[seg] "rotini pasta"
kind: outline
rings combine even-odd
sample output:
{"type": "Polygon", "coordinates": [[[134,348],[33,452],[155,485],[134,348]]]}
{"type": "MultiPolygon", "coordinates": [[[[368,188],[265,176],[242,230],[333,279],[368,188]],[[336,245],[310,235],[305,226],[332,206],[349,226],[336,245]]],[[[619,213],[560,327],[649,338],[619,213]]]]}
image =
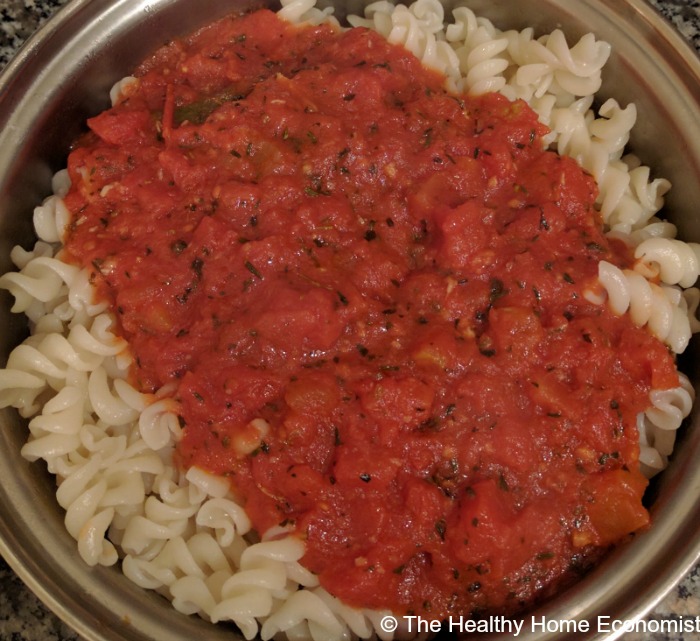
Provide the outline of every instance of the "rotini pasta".
{"type": "Polygon", "coordinates": [[[599,279],[606,292],[610,306],[618,315],[629,311],[634,322],[639,326],[648,326],[651,332],[666,343],[677,353],[684,351],[691,334],[687,308],[681,291],[676,288],[653,283],[637,272],[630,270],[622,270],[602,260],[599,267],[599,279]]]}
{"type": "MultiPolygon", "coordinates": [[[[177,401],[164,389],[155,394],[142,394],[127,381],[132,361],[127,342],[115,334],[115,323],[104,302],[94,301],[90,273],[62,260],[61,241],[71,215],[62,200],[68,190],[66,171],[56,174],[53,194],[33,213],[38,242],[29,252],[15,247],[11,257],[18,271],[0,276],[0,285],[14,296],[13,311],[27,315],[33,335],[13,350],[0,374],[0,407],[15,407],[28,422],[29,438],[21,454],[30,461],[44,460],[57,480],[57,501],[65,511],[65,525],[89,566],[121,564],[123,573],[138,586],[164,594],[178,611],[216,622],[233,622],[247,638],[332,640],[414,638],[399,631],[394,635],[381,629],[382,612],[354,609],[329,594],[302,564],[305,544],[282,529],[257,536],[243,507],[232,497],[228,481],[194,467],[183,473],[172,461],[173,450],[182,433],[177,401]]],[[[670,185],[624,151],[637,110],[608,99],[594,115],[592,102],[611,48],[589,33],[571,48],[560,30],[536,39],[533,30],[502,31],[464,6],[454,10],[452,23],[445,25],[444,8],[438,0],[418,0],[408,7],[381,0],[367,6],[364,16],[349,16],[350,25],[375,29],[391,42],[403,45],[429,66],[443,73],[450,90],[478,94],[497,90],[509,98],[526,100],[552,132],[544,140],[560,153],[571,156],[595,177],[600,189],[598,205],[610,236],[622,239],[634,249],[635,269],[622,269],[602,260],[597,282],[586,295],[593,303],[608,304],[617,315],[628,313],[637,326],[644,327],[680,354],[700,325],[697,319],[700,291],[692,287],[700,274],[700,245],[677,240],[675,227],[656,218],[670,185]]],[[[665,468],[673,449],[676,431],[690,411],[695,393],[684,375],[677,389],[650,392],[650,408],[638,417],[642,466],[649,477],[665,468]]],[[[332,11],[317,9],[315,0],[285,0],[279,15],[292,23],[333,21],[332,11]]],[[[129,76],[115,85],[110,96],[115,104],[138,82],[129,76]]]]}
{"type": "Polygon", "coordinates": [[[664,469],[673,450],[677,432],[683,420],[690,412],[695,396],[693,386],[685,375],[680,374],[681,386],[671,390],[652,392],[651,397],[652,407],[638,417],[638,427],[640,434],[641,449],[640,454],[640,462],[646,469],[646,473],[650,476],[664,469]]]}

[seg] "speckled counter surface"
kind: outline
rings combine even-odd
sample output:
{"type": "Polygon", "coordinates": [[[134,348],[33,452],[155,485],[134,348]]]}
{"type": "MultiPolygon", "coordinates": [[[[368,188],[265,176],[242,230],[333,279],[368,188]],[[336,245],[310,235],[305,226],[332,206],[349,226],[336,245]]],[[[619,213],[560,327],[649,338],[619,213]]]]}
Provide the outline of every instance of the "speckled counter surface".
{"type": "MultiPolygon", "coordinates": [[[[4,561],[0,560],[0,641],[80,641],[80,637],[50,612],[22,583],[4,561]]],[[[5,65],[17,49],[31,34],[68,0],[0,0],[0,69],[5,65]]],[[[669,619],[681,618],[686,621],[700,616],[700,565],[697,565],[649,615],[648,620],[659,622],[669,619]]],[[[649,0],[679,31],[689,41],[700,51],[700,0],[649,0]]],[[[623,637],[623,641],[700,641],[700,633],[692,632],[681,635],[653,634],[628,634],[623,637]]]]}

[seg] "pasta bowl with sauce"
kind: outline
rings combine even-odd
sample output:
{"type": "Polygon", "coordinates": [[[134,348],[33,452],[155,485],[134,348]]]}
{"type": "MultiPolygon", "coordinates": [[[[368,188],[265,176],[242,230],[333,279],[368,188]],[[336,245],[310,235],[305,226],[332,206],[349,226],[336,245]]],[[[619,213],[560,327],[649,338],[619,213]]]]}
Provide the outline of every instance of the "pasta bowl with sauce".
{"type": "MultiPolygon", "coordinates": [[[[92,2],[75,1],[45,27],[18,56],[3,75],[0,115],[7,124],[2,131],[0,169],[3,272],[10,268],[9,249],[17,243],[28,245],[32,236],[29,211],[50,192],[52,174],[64,165],[70,143],[81,131],[84,120],[107,106],[110,87],[156,46],[234,9],[231,4],[212,0],[198,3],[172,2],[92,2]]],[[[472,2],[469,7],[504,28],[532,27],[543,34],[561,26],[573,41],[590,30],[613,46],[600,95],[636,104],[641,117],[629,145],[658,174],[669,178],[674,185],[666,200],[665,214],[677,225],[681,239],[700,240],[700,223],[692,205],[699,199],[700,140],[694,129],[700,117],[700,65],[695,55],[645,3],[631,0],[611,6],[591,0],[577,3],[575,12],[566,2],[472,2]]],[[[145,639],[237,638],[227,625],[213,626],[198,618],[177,614],[163,598],[138,588],[113,569],[85,566],[64,526],[64,515],[56,503],[54,480],[40,465],[28,463],[18,454],[26,438],[26,427],[12,411],[4,410],[1,454],[7,475],[2,487],[0,534],[3,555],[37,594],[82,635],[90,639],[145,639]]],[[[625,622],[643,615],[686,573],[700,552],[695,525],[700,519],[697,491],[700,486],[700,437],[694,427],[694,413],[682,433],[668,468],[654,480],[647,496],[654,526],[610,554],[601,565],[573,587],[537,610],[533,616],[550,621],[591,621],[590,638],[607,636],[594,626],[598,615],[625,622]]],[[[10,299],[3,291],[4,351],[8,352],[26,333],[25,321],[9,313],[10,299]]],[[[682,356],[682,370],[697,381],[697,347],[693,342],[682,356]]],[[[533,632],[528,638],[558,638],[557,630],[533,632]]],[[[346,6],[353,14],[362,7],[346,6]]],[[[239,2],[241,10],[253,6],[239,2]]]]}

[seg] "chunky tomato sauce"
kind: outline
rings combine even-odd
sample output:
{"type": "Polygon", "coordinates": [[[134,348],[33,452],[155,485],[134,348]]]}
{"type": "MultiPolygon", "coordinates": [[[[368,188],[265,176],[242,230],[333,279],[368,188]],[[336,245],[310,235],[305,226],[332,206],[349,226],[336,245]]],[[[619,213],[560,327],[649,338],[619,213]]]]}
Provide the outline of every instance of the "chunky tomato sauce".
{"type": "Polygon", "coordinates": [[[72,189],[65,200],[74,216],[65,245],[76,261],[93,267],[95,286],[111,303],[135,356],[134,379],[143,391],[169,387],[180,403],[183,432],[177,461],[227,476],[260,533],[281,524],[306,540],[304,563],[330,592],[353,605],[441,617],[452,614],[513,613],[556,590],[588,567],[605,548],[650,522],[641,500],[646,483],[639,471],[635,416],[647,407],[649,390],[679,385],[673,358],[658,340],[583,296],[595,283],[600,259],[626,267],[630,256],[604,236],[594,204],[597,186],[572,160],[542,150],[543,128],[527,105],[492,95],[476,98],[449,95],[436,74],[426,70],[409,54],[362,28],[339,33],[329,26],[296,28],[265,11],[216,23],[188,39],[169,43],[141,65],[124,101],[89,121],[90,130],[69,156],[72,189]]]}

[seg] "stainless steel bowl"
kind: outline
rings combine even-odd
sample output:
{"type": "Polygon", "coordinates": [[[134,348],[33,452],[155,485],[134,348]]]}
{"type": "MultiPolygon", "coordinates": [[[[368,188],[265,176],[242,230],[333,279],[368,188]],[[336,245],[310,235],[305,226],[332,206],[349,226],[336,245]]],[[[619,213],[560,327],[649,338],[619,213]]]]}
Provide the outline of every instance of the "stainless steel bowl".
{"type": "MultiPolygon", "coordinates": [[[[156,46],[236,8],[260,6],[259,0],[73,0],[25,46],[0,77],[0,271],[10,269],[9,250],[14,244],[31,242],[31,208],[49,193],[51,174],[63,166],[69,145],[86,117],[106,107],[109,87],[156,46]]],[[[591,30],[614,46],[602,93],[624,102],[635,101],[641,115],[630,146],[652,167],[675,184],[665,211],[686,240],[700,241],[700,64],[694,53],[644,0],[471,0],[470,6],[502,27],[534,26],[539,32],[561,27],[573,38],[591,30]]],[[[54,481],[40,465],[26,463],[18,453],[25,439],[25,427],[14,411],[1,412],[0,449],[0,552],[28,585],[56,614],[89,640],[186,641],[202,637],[212,640],[241,638],[232,629],[178,614],[160,596],[137,589],[114,568],[89,568],[79,559],[74,542],[63,528],[63,515],[54,498],[54,481]]],[[[651,486],[649,500],[655,526],[612,554],[596,571],[535,614],[548,620],[588,620],[591,624],[590,640],[607,636],[595,627],[598,615],[629,622],[645,614],[684,576],[700,555],[700,418],[696,409],[683,433],[671,466],[651,486]]],[[[9,313],[10,296],[0,293],[1,361],[27,331],[23,319],[9,313]]],[[[682,360],[684,369],[696,383],[700,380],[698,345],[695,340],[682,360]]],[[[536,635],[523,632],[520,639],[555,639],[556,632],[536,635]]],[[[352,1],[337,5],[354,12],[361,3],[352,1]]]]}

